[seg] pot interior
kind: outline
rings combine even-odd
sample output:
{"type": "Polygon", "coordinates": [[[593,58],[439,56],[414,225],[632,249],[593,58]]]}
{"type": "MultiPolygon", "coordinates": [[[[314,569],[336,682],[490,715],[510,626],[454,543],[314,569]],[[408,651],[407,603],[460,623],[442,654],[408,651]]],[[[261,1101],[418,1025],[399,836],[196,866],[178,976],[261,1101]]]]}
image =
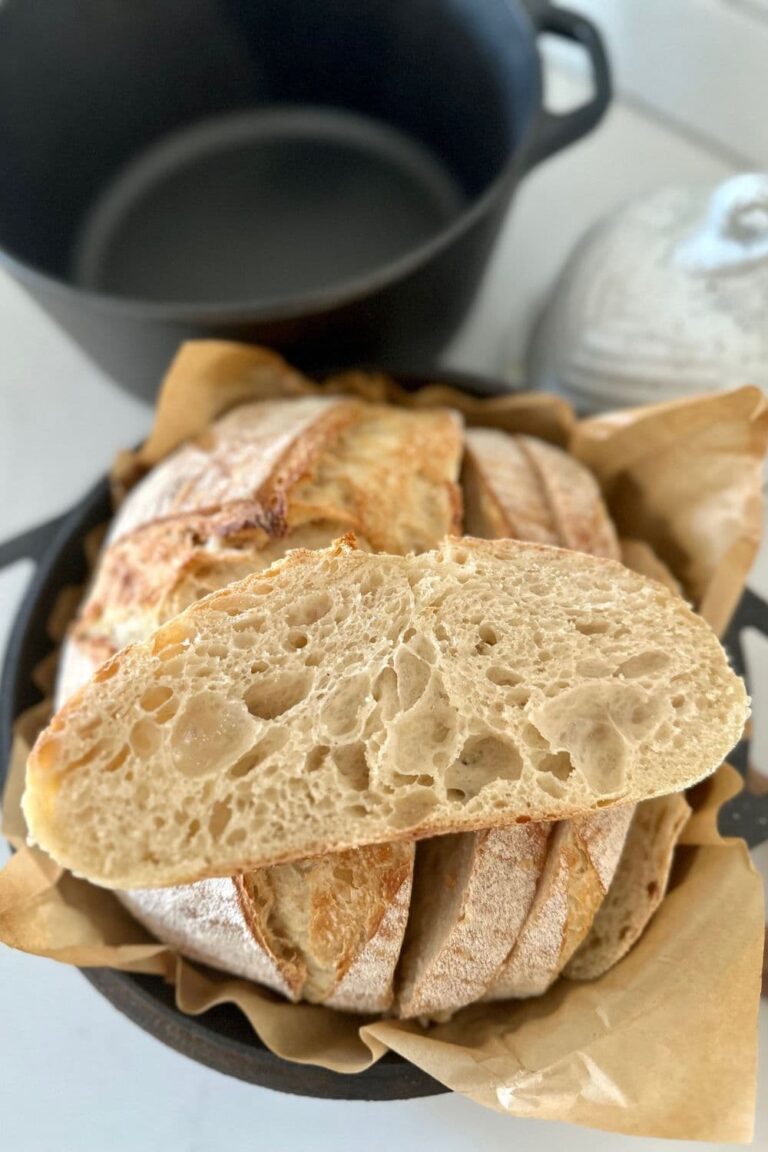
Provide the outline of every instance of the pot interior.
{"type": "Polygon", "coordinates": [[[76,0],[54,7],[45,0],[6,0],[0,9],[0,138],[5,174],[0,191],[0,245],[20,261],[54,278],[107,295],[169,303],[273,305],[295,302],[308,293],[357,281],[424,247],[455,221],[502,173],[535,113],[539,95],[535,43],[521,7],[502,0],[172,0],[76,0]]]}

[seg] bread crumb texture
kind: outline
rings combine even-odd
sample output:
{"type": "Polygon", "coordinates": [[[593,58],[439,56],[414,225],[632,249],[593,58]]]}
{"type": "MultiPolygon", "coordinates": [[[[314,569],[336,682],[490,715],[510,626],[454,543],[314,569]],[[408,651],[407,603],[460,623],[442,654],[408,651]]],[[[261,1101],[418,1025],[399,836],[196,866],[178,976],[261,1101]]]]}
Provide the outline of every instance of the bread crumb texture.
{"type": "Polygon", "coordinates": [[[607,560],[515,542],[463,539],[417,557],[373,556],[344,543],[323,551],[293,553],[268,570],[203,599],[141,643],[118,652],[58,713],[31,752],[24,805],[32,836],[64,866],[104,886],[128,888],[176,883],[378,842],[536,819],[555,819],[682,788],[711,772],[739,737],[748,711],[746,694],[709,627],[669,591],[607,560]]]}

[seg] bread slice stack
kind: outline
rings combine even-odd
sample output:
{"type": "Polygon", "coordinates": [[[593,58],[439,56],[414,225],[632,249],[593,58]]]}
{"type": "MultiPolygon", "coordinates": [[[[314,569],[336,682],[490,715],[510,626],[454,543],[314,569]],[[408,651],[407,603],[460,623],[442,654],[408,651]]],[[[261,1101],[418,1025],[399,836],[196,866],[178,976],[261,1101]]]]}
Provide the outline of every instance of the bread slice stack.
{"type": "MultiPolygon", "coordinates": [[[[88,596],[63,649],[56,698],[60,704],[126,643],[147,638],[157,627],[206,594],[273,563],[292,548],[321,548],[352,529],[360,547],[403,553],[435,546],[445,535],[460,529],[461,497],[457,483],[462,451],[462,426],[458,415],[442,409],[414,413],[344,398],[305,398],[243,405],[218,420],[201,439],[188,443],[160,464],[129,494],[114,520],[88,596]]],[[[408,913],[414,858],[413,844],[370,847],[307,865],[299,864],[161,890],[151,889],[120,893],[121,900],[152,933],[195,959],[264,983],[292,999],[319,1000],[335,1008],[379,1012],[392,1005],[394,973],[408,913]]]]}
{"type": "Polygon", "coordinates": [[[437,1016],[478,999],[538,994],[564,970],[580,979],[630,946],[657,905],[638,895],[651,872],[662,895],[679,818],[647,822],[641,815],[652,797],[684,788],[712,770],[737,740],[747,712],[746,696],[713,635],[676,594],[621,567],[616,537],[592,476],[565,454],[541,442],[485,429],[463,431],[456,415],[442,410],[407,411],[350,400],[300,400],[239,408],[152,472],[123,505],[64,656],[58,698],[70,696],[32,752],[24,805],[32,836],[61,863],[94,882],[114,888],[150,930],[193,958],[260,981],[289,996],[359,1011],[437,1016]],[[447,539],[462,528],[458,472],[463,463],[464,530],[538,541],[447,539]]]}

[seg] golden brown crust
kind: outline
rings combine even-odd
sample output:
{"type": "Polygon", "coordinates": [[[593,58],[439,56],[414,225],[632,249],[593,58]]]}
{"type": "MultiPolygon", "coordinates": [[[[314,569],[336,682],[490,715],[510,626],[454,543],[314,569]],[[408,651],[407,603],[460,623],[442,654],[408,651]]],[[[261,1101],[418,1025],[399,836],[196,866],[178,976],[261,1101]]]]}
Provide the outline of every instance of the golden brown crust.
{"type": "Polygon", "coordinates": [[[605,900],[597,912],[583,941],[565,969],[565,975],[572,979],[583,980],[595,979],[617,963],[632,947],[642,933],[663,899],[671,870],[675,845],[690,815],[691,810],[683,794],[677,793],[643,802],[637,806],[617,870],[605,900]]]}
{"type": "Polygon", "coordinates": [[[89,593],[68,642],[79,648],[78,670],[92,669],[129,642],[137,640],[205,594],[270,565],[292,548],[320,548],[352,530],[362,548],[402,553],[426,550],[461,527],[461,496],[456,482],[461,452],[461,421],[447,409],[413,412],[338,399],[319,401],[294,401],[247,405],[223,417],[210,431],[163,463],[128,497],[116,521],[89,593]],[[266,433],[258,416],[262,409],[266,433]]]}
{"type": "Polygon", "coordinates": [[[392,1000],[392,976],[407,918],[414,850],[410,844],[384,844],[244,873],[234,878],[245,918],[253,937],[275,963],[294,996],[322,1003],[332,998],[336,1006],[373,1011],[384,1010],[392,1000]]]}
{"type": "Polygon", "coordinates": [[[130,494],[120,509],[110,530],[109,542],[152,522],[191,513],[212,514],[226,505],[254,502],[268,509],[279,505],[286,492],[304,473],[316,456],[332,445],[343,429],[360,416],[360,402],[336,399],[306,398],[297,400],[248,404],[225,415],[204,434],[189,442],[155,468],[130,494]]]}
{"type": "Polygon", "coordinates": [[[610,885],[633,812],[633,806],[624,806],[563,822],[557,826],[552,837],[543,873],[530,911],[514,947],[489,986],[485,999],[492,1000],[541,995],[555,980],[586,935],[610,885]]]}

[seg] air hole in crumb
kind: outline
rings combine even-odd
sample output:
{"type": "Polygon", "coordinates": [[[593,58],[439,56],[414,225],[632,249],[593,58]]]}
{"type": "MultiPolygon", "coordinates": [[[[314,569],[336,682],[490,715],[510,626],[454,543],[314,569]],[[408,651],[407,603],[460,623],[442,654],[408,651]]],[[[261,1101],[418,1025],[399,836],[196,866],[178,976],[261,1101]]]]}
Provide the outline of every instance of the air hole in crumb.
{"type": "Polygon", "coordinates": [[[207,655],[209,658],[218,660],[226,658],[229,654],[229,650],[224,644],[212,644],[205,650],[207,655]]]}
{"type": "Polygon", "coordinates": [[[159,709],[154,715],[155,724],[161,725],[166,723],[175,716],[178,710],[179,704],[178,699],[174,698],[159,709]]]}
{"type": "Polygon", "coordinates": [[[113,759],[108,762],[104,767],[103,771],[108,772],[113,772],[120,768],[125,761],[129,753],[129,749],[127,745],[124,745],[118,752],[113,759]]]}
{"type": "Polygon", "coordinates": [[[301,599],[291,606],[286,615],[287,622],[290,627],[303,626],[308,626],[316,623],[330,611],[333,603],[330,595],[322,592],[316,592],[301,599]]]}
{"type": "Polygon", "coordinates": [[[367,810],[364,805],[355,803],[347,806],[345,806],[345,812],[351,816],[360,817],[365,817],[367,814],[367,810]]]}
{"type": "Polygon", "coordinates": [[[493,683],[499,686],[506,687],[515,687],[521,684],[522,680],[518,674],[511,670],[496,666],[491,666],[486,673],[487,678],[493,683]]]}
{"type": "Polygon", "coordinates": [[[656,881],[652,881],[647,884],[647,893],[650,899],[655,899],[659,892],[659,886],[656,881]]]}
{"type": "Polygon", "coordinates": [[[496,780],[514,781],[519,779],[522,769],[522,759],[518,750],[510,741],[491,735],[470,737],[466,742],[458,759],[446,770],[445,783],[447,788],[460,788],[470,797],[478,795],[483,788],[496,780]]]}
{"type": "Polygon", "coordinates": [[[173,694],[169,687],[162,685],[152,685],[143,694],[140,699],[140,705],[142,709],[148,712],[153,712],[159,708],[171,698],[173,694]]]}
{"type": "Polygon", "coordinates": [[[563,750],[555,754],[547,753],[541,757],[536,765],[537,771],[550,774],[560,781],[566,781],[575,768],[569,754],[563,750]]]}
{"type": "Polygon", "coordinates": [[[297,650],[303,649],[308,644],[308,638],[306,632],[298,629],[293,629],[288,632],[286,639],[285,646],[290,649],[297,650]]]}
{"type": "Polygon", "coordinates": [[[618,671],[626,678],[637,678],[649,675],[655,675],[669,667],[672,658],[664,651],[657,649],[650,649],[626,660],[620,665],[618,671]]]}
{"type": "Polygon", "coordinates": [[[403,711],[407,711],[421,699],[430,681],[432,674],[430,665],[408,648],[401,646],[394,654],[394,668],[397,679],[400,704],[403,711]]]}
{"type": "Polygon", "coordinates": [[[548,750],[549,744],[547,740],[537,728],[532,723],[527,723],[522,730],[522,739],[524,744],[529,748],[536,750],[548,750]]]}
{"type": "Polygon", "coordinates": [[[212,609],[230,617],[241,616],[250,611],[253,607],[253,603],[251,597],[243,594],[229,593],[225,593],[216,597],[211,605],[212,609]]]}
{"type": "Polygon", "coordinates": [[[531,700],[531,691],[523,686],[517,688],[513,688],[508,691],[505,696],[505,702],[511,706],[524,706],[531,700]]]}
{"type": "Polygon", "coordinates": [[[332,695],[325,701],[320,714],[320,722],[333,737],[340,737],[352,733],[361,722],[364,703],[371,690],[370,678],[367,673],[361,673],[344,677],[336,687],[332,695]]]}
{"type": "Polygon", "coordinates": [[[226,828],[232,816],[232,810],[230,805],[225,801],[215,801],[212,806],[210,816],[208,822],[208,830],[211,836],[214,840],[218,840],[221,836],[226,828]]]}
{"type": "Polygon", "coordinates": [[[540,789],[548,795],[557,799],[562,798],[565,791],[563,783],[559,779],[555,779],[550,776],[544,776],[538,782],[540,789]]]}
{"type": "Polygon", "coordinates": [[[234,846],[243,842],[246,837],[246,831],[243,827],[232,831],[225,839],[225,843],[230,846],[234,846]]]}
{"type": "Polygon", "coordinates": [[[306,773],[313,773],[322,767],[330,751],[329,747],[324,745],[319,745],[312,748],[306,757],[305,766],[306,773]]]}
{"type": "Polygon", "coordinates": [[[272,720],[298,705],[309,694],[312,684],[313,676],[308,670],[302,670],[293,672],[276,673],[258,681],[249,688],[244,695],[245,705],[252,716],[265,720],[272,720]]]}
{"type": "Polygon", "coordinates": [[[151,756],[158,749],[160,742],[160,734],[154,721],[147,718],[136,722],[133,726],[129,738],[130,744],[136,756],[146,759],[151,756]]]}
{"type": "Polygon", "coordinates": [[[420,823],[438,803],[437,795],[433,792],[421,789],[417,789],[395,800],[393,816],[391,821],[396,828],[405,828],[420,823]]]}
{"type": "Polygon", "coordinates": [[[265,616],[260,613],[246,613],[232,623],[231,630],[236,634],[246,632],[259,632],[264,626],[266,622],[265,616]]]}
{"type": "Polygon", "coordinates": [[[95,682],[100,683],[108,681],[116,675],[119,669],[119,661],[116,657],[109,660],[96,671],[93,678],[95,682]]]}
{"type": "Polygon", "coordinates": [[[609,631],[609,625],[606,621],[592,620],[576,620],[573,622],[576,630],[584,636],[588,636],[604,634],[609,631]]]}
{"type": "Polygon", "coordinates": [[[466,794],[461,789],[453,788],[448,788],[446,794],[448,800],[452,802],[460,802],[466,799],[466,794]]]}
{"type": "Polygon", "coordinates": [[[152,642],[152,654],[164,661],[184,651],[194,637],[194,632],[182,624],[172,621],[160,629],[155,635],[152,642]]]}
{"type": "Polygon", "coordinates": [[[365,791],[369,785],[369,770],[366,755],[365,745],[359,741],[353,744],[343,745],[333,750],[332,757],[340,776],[347,786],[358,792],[365,791]]]}
{"type": "Polygon", "coordinates": [[[487,624],[483,624],[479,630],[479,634],[481,641],[489,647],[495,646],[498,642],[498,635],[495,629],[491,626],[487,624]]]}
{"type": "Polygon", "coordinates": [[[369,595],[379,590],[382,585],[382,578],[377,572],[367,572],[364,576],[359,585],[362,595],[369,595]]]}
{"type": "Polygon", "coordinates": [[[205,690],[190,696],[175,722],[171,737],[171,749],[176,769],[186,776],[197,777],[220,771],[238,760],[247,749],[253,726],[240,702],[230,700],[215,692],[205,690]]]}
{"type": "Polygon", "coordinates": [[[288,739],[288,733],[276,728],[271,730],[235,763],[228,771],[227,775],[232,779],[240,779],[245,777],[284,747],[288,739]]]}

